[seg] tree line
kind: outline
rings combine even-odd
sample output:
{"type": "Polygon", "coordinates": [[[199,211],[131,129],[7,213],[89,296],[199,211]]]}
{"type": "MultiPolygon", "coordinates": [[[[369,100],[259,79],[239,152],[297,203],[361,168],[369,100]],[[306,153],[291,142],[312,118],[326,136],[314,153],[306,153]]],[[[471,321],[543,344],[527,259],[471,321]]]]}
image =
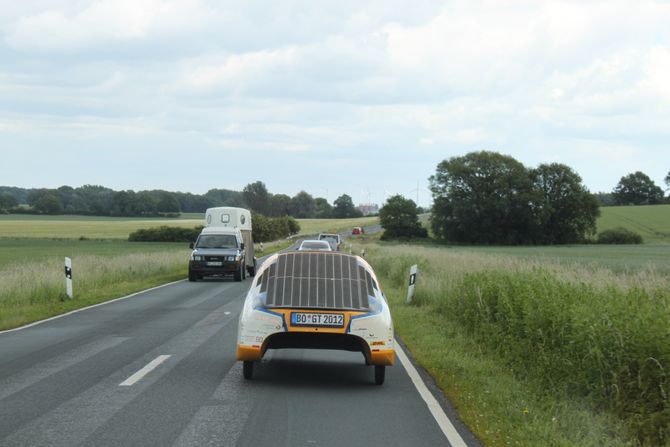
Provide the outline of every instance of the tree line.
{"type": "Polygon", "coordinates": [[[147,217],[158,216],[176,216],[181,212],[204,213],[207,208],[218,206],[232,206],[246,208],[252,211],[269,217],[292,216],[296,218],[340,218],[361,217],[361,213],[354,205],[351,197],[345,194],[338,197],[332,205],[323,197],[315,197],[302,190],[293,197],[283,194],[271,194],[262,181],[256,181],[245,186],[242,192],[225,189],[211,189],[206,193],[201,195],[189,193],[160,190],[152,190],[135,192],[131,190],[117,191],[98,185],[86,185],[75,188],[66,185],[55,189],[40,188],[30,189],[0,186],[0,213],[73,214],[107,216],[147,217]]]}

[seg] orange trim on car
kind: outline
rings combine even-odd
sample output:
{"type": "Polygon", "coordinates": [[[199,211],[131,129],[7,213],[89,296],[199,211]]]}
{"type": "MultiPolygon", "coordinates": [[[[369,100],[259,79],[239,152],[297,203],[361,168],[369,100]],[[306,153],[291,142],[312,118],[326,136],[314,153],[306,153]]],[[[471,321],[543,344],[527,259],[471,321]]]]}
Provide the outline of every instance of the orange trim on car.
{"type": "Polygon", "coordinates": [[[394,359],[395,355],[393,349],[388,349],[384,350],[375,350],[371,351],[370,356],[370,363],[374,365],[381,365],[392,366],[394,363],[394,359]]]}
{"type": "Polygon", "coordinates": [[[261,347],[257,345],[253,346],[238,345],[237,344],[236,356],[238,361],[257,361],[261,360],[262,356],[262,352],[261,347]]]}

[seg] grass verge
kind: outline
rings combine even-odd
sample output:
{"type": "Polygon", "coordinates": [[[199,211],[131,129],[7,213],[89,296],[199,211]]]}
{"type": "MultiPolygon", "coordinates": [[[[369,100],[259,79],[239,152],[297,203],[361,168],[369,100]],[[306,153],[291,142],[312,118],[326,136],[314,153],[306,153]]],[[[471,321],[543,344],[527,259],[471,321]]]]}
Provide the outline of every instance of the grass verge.
{"type": "Polygon", "coordinates": [[[65,282],[62,264],[51,262],[31,262],[4,268],[0,273],[0,330],[12,328],[90,305],[109,300],[168,282],[185,278],[187,269],[187,259],[181,251],[175,252],[141,253],[113,256],[82,255],[73,257],[73,284],[74,298],[69,300],[65,294],[65,282]]]}
{"type": "Polygon", "coordinates": [[[475,253],[452,252],[446,249],[372,244],[366,246],[367,257],[375,269],[389,299],[397,331],[422,366],[430,372],[457,408],[464,421],[486,445],[568,446],[609,445],[669,445],[670,409],[667,393],[669,383],[666,372],[670,365],[670,336],[667,323],[670,319],[670,279],[652,272],[616,274],[608,270],[475,253]],[[419,264],[419,277],[415,299],[411,306],[404,303],[409,265],[419,264]]]}
{"type": "MultiPolygon", "coordinates": [[[[9,329],[119,297],[172,281],[186,278],[189,252],[185,244],[131,243],[123,241],[34,240],[18,240],[2,239],[0,247],[12,253],[11,257],[0,257],[0,330],[9,329]],[[69,300],[65,294],[65,280],[63,270],[63,255],[72,257],[74,298],[69,300]]],[[[292,243],[289,239],[264,244],[264,252],[257,253],[258,258],[289,247],[292,243]]]]}

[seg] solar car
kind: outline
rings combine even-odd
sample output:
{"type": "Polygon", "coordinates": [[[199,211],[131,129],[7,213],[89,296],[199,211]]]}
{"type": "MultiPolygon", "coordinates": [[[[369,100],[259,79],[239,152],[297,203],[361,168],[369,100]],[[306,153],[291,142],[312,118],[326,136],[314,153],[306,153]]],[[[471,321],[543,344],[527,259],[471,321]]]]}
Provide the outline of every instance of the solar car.
{"type": "Polygon", "coordinates": [[[239,320],[237,344],[237,359],[243,362],[243,374],[245,379],[253,379],[254,363],[261,360],[267,350],[289,348],[316,349],[336,349],[362,353],[365,363],[374,367],[374,382],[379,385],[383,384],[385,377],[385,367],[394,364],[394,339],[393,324],[388,306],[372,268],[363,258],[338,252],[323,252],[296,251],[273,255],[260,267],[248,293],[239,320]]]}

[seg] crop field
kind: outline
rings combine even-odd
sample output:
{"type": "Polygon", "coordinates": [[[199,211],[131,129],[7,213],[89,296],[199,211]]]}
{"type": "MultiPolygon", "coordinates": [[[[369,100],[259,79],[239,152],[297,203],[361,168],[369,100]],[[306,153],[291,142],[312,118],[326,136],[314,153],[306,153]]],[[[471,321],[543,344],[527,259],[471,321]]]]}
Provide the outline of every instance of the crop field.
{"type": "Polygon", "coordinates": [[[169,252],[180,253],[186,261],[190,252],[186,243],[152,243],[130,242],[115,239],[103,240],[47,239],[0,239],[0,270],[8,266],[33,262],[48,262],[62,269],[63,260],[65,256],[74,258],[86,255],[103,256],[119,256],[128,254],[151,253],[162,253],[169,252]]]}
{"type": "Polygon", "coordinates": [[[670,274],[670,245],[662,244],[643,244],[639,245],[588,245],[511,247],[452,246],[444,248],[457,253],[474,253],[500,255],[538,261],[544,261],[566,265],[577,264],[610,269],[615,272],[635,272],[649,270],[664,274],[670,274]]]}
{"type": "Polygon", "coordinates": [[[37,216],[9,215],[0,217],[0,238],[44,238],[77,239],[81,238],[96,239],[127,239],[130,233],[139,229],[159,226],[194,227],[202,224],[202,219],[173,219],[113,218],[86,216],[37,216]]]}
{"type": "MultiPolygon", "coordinates": [[[[373,265],[391,305],[396,331],[457,407],[462,418],[486,445],[570,445],[581,446],[668,445],[670,441],[670,402],[668,397],[670,358],[670,277],[666,262],[652,252],[637,252],[638,262],[655,267],[623,270],[607,267],[607,260],[583,264],[576,255],[577,262],[567,262],[568,256],[558,260],[532,255],[531,248],[522,256],[509,255],[513,248],[476,250],[379,243],[372,240],[365,245],[367,259],[373,265]],[[416,263],[419,271],[413,304],[404,303],[409,266],[416,263]]],[[[617,251],[592,251],[589,258],[620,256],[639,247],[615,247],[617,251]]]]}
{"type": "MultiPolygon", "coordinates": [[[[81,238],[96,239],[126,239],[130,233],[139,229],[165,225],[177,227],[195,227],[204,223],[204,219],[193,212],[179,218],[125,218],[82,216],[39,216],[17,215],[0,215],[0,238],[44,238],[77,239],[81,238]]],[[[320,232],[336,232],[349,230],[355,226],[365,226],[377,224],[379,220],[374,216],[354,219],[298,219],[301,229],[300,234],[312,234],[320,232]]]]}
{"type": "Polygon", "coordinates": [[[645,243],[666,243],[670,244],[670,205],[648,205],[644,206],[606,207],[601,207],[601,215],[597,222],[598,232],[616,227],[623,227],[638,233],[643,237],[645,243]]]}

